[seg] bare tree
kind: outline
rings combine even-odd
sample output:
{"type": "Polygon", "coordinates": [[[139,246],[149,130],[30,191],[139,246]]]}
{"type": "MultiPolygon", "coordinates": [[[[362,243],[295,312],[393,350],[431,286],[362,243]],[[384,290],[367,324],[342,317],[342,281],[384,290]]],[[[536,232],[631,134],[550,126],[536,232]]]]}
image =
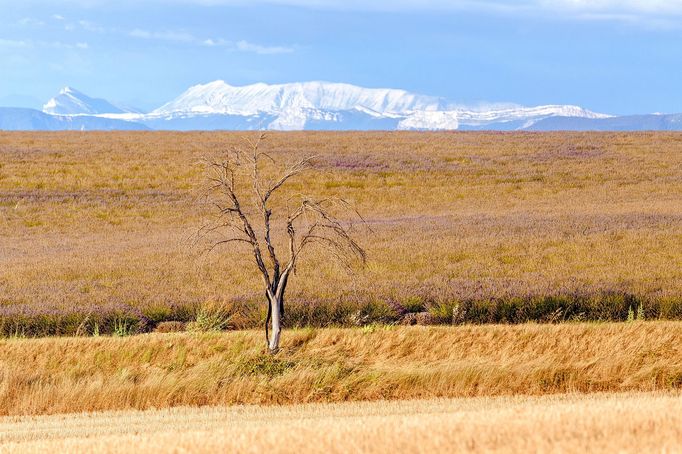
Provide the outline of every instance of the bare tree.
{"type": "Polygon", "coordinates": [[[310,169],[312,157],[301,159],[281,170],[274,159],[261,148],[266,136],[261,133],[255,141],[246,140],[248,147],[243,148],[235,147],[229,149],[218,159],[207,159],[208,181],[204,199],[211,208],[212,218],[198,230],[196,238],[206,244],[205,252],[210,252],[220,246],[233,244],[245,246],[253,256],[253,262],[262,277],[267,305],[267,315],[265,321],[265,333],[268,350],[275,354],[279,349],[282,324],[285,311],[285,294],[289,280],[304,251],[315,245],[320,247],[348,268],[357,260],[363,264],[367,261],[365,251],[352,237],[354,222],[342,221],[337,215],[347,215],[364,223],[359,214],[344,200],[337,198],[326,198],[318,200],[299,195],[294,205],[291,198],[277,208],[282,215],[273,217],[273,199],[285,184],[293,178],[310,169]],[[287,250],[284,254],[278,252],[278,245],[287,250]]]}

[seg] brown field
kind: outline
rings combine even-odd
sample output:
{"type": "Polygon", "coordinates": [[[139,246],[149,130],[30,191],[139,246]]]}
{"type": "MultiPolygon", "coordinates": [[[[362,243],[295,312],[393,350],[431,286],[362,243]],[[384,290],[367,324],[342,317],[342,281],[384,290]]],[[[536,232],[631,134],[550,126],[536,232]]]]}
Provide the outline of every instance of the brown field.
{"type": "Polygon", "coordinates": [[[576,392],[675,391],[682,387],[682,322],[646,322],[595,324],[543,324],[423,327],[383,327],[286,330],[281,351],[275,356],[266,353],[262,332],[148,334],[126,337],[13,339],[0,341],[0,414],[5,415],[33,415],[90,411],[162,408],[187,405],[282,404],[368,400],[511,395],[535,395],[576,392]]]}
{"type": "Polygon", "coordinates": [[[186,452],[301,452],[334,453],[362,452],[369,453],[424,452],[565,452],[569,453],[600,452],[679,452],[682,448],[682,397],[678,394],[628,394],[567,395],[537,397],[471,398],[445,400],[303,405],[278,407],[182,408],[167,410],[13,418],[0,418],[0,452],[12,453],[67,452],[71,453],[186,452]]]}
{"type": "MultiPolygon", "coordinates": [[[[341,196],[353,202],[369,223],[374,233],[363,232],[360,239],[370,255],[367,268],[349,276],[319,252],[312,253],[301,265],[290,287],[288,326],[360,325],[375,322],[392,323],[404,312],[430,310],[438,322],[453,322],[452,310],[458,307],[461,323],[626,319],[628,310],[642,307],[646,319],[682,319],[682,133],[272,133],[264,146],[283,161],[315,153],[315,171],[300,178],[279,201],[298,193],[341,196]]],[[[195,202],[204,174],[198,159],[240,143],[245,133],[0,133],[0,332],[9,337],[113,332],[112,315],[145,320],[143,331],[163,320],[191,320],[198,305],[217,300],[236,310],[231,322],[235,328],[259,325],[263,315],[259,277],[250,266],[249,256],[231,248],[201,259],[186,239],[199,225],[205,208],[195,202]]]]}
{"type": "Polygon", "coordinates": [[[266,355],[261,330],[219,332],[214,329],[261,327],[264,311],[259,278],[246,251],[233,247],[205,257],[189,240],[207,213],[198,198],[205,174],[199,160],[241,143],[244,133],[0,133],[0,416],[0,452],[39,452],[208,451],[425,452],[444,451],[681,451],[682,321],[682,298],[682,133],[316,133],[272,133],[264,147],[280,162],[316,154],[314,170],[294,182],[275,204],[280,208],[298,195],[339,196],[353,203],[371,228],[357,233],[370,258],[367,267],[347,274],[319,250],[311,250],[289,287],[282,351],[266,355]],[[423,323],[453,324],[458,326],[397,326],[415,313],[423,323]],[[192,322],[193,332],[161,334],[148,331],[183,327],[192,322]],[[125,412],[71,415],[60,414],[108,411],[125,412]]]}

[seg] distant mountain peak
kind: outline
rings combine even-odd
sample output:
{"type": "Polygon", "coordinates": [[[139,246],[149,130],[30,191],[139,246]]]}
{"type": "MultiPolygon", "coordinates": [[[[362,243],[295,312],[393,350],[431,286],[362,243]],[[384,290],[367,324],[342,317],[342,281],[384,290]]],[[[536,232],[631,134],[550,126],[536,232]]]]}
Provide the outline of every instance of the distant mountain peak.
{"type": "Polygon", "coordinates": [[[60,91],[59,94],[65,94],[63,95],[74,94],[81,94],[80,92],[72,87],[68,86],[64,86],[60,91]]]}
{"type": "Polygon", "coordinates": [[[65,86],[60,90],[58,95],[50,99],[47,103],[43,105],[43,112],[48,114],[57,115],[88,115],[111,114],[120,114],[134,112],[131,110],[119,107],[104,99],[90,97],[70,86],[65,86]]]}

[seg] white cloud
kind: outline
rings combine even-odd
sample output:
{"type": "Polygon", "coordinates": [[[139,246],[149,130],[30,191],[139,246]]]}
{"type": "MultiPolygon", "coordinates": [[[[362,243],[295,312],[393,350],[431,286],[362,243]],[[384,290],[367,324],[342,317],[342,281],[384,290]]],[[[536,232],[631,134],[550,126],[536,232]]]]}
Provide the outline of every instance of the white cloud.
{"type": "MultiPolygon", "coordinates": [[[[72,4],[90,7],[124,5],[160,5],[172,3],[205,6],[276,5],[323,9],[376,10],[380,11],[395,10],[451,10],[474,9],[493,9],[502,11],[531,10],[539,8],[547,10],[559,11],[569,9],[585,13],[593,11],[655,14],[682,14],[682,0],[60,0],[64,4],[72,4]]],[[[25,0],[21,3],[34,4],[50,4],[45,0],[25,0]]]]}
{"type": "Polygon", "coordinates": [[[46,24],[42,21],[34,18],[26,17],[27,18],[23,18],[18,21],[18,24],[22,26],[34,26],[36,27],[45,25],[46,24]]]}
{"type": "Polygon", "coordinates": [[[81,20],[77,22],[80,26],[80,27],[87,31],[99,33],[102,33],[106,32],[106,29],[93,22],[85,20],[81,20]]]}
{"type": "Polygon", "coordinates": [[[229,41],[222,39],[215,39],[209,38],[201,42],[204,46],[213,47],[224,47],[228,49],[244,52],[252,52],[258,54],[265,55],[278,54],[291,53],[295,51],[294,47],[284,46],[267,46],[254,43],[245,40],[241,40],[236,42],[229,41]]]}
{"type": "Polygon", "coordinates": [[[236,42],[236,47],[239,51],[248,52],[253,52],[259,54],[277,54],[290,53],[294,52],[294,49],[290,47],[280,46],[265,46],[253,43],[243,40],[236,42]]]}
{"type": "Polygon", "coordinates": [[[216,39],[208,38],[210,39],[206,39],[201,43],[205,46],[212,47],[222,46],[222,47],[226,46],[230,46],[233,44],[229,41],[228,41],[221,39],[216,39]]]}
{"type": "MultiPolygon", "coordinates": [[[[141,0],[134,3],[144,3],[153,4],[164,3],[189,4],[209,6],[238,6],[258,4],[269,5],[293,6],[320,9],[382,10],[436,10],[493,9],[502,11],[529,10],[540,8],[548,10],[562,10],[571,9],[581,12],[600,11],[611,12],[620,11],[624,12],[660,14],[673,13],[682,14],[682,0],[162,0],[141,0]]],[[[87,0],[88,3],[107,3],[107,0],[87,0]]],[[[71,0],[78,2],[83,0],[71,0]]]]}
{"type": "Polygon", "coordinates": [[[34,43],[36,47],[45,47],[59,49],[85,49],[90,48],[88,44],[84,42],[71,43],[67,43],[60,41],[37,41],[34,43]]]}
{"type": "Polygon", "coordinates": [[[537,0],[542,6],[549,9],[554,8],[566,9],[586,13],[594,12],[615,13],[632,13],[655,14],[682,14],[682,1],[678,0],[537,0]]]}
{"type": "Polygon", "coordinates": [[[201,39],[187,32],[169,31],[161,31],[163,32],[136,29],[129,32],[128,35],[135,38],[166,41],[179,42],[210,47],[220,47],[235,51],[248,52],[264,55],[291,53],[295,50],[293,47],[285,46],[269,46],[253,43],[245,40],[231,41],[220,38],[213,38],[201,39]]]}
{"type": "MultiPolygon", "coordinates": [[[[247,4],[277,5],[320,9],[385,12],[451,12],[464,11],[516,16],[530,16],[544,18],[548,15],[565,20],[588,21],[598,20],[616,22],[633,25],[642,25],[655,28],[670,28],[682,25],[682,0],[377,0],[373,1],[361,0],[253,0],[247,4]]],[[[238,0],[174,0],[178,2],[208,5],[225,5],[246,4],[238,0]]]]}
{"type": "Polygon", "coordinates": [[[132,37],[146,39],[151,39],[168,41],[192,43],[199,40],[191,34],[185,32],[165,31],[158,32],[139,29],[135,29],[128,34],[132,37]]]}
{"type": "Polygon", "coordinates": [[[26,41],[18,40],[0,39],[0,47],[5,48],[23,48],[30,47],[30,43],[26,41]]]}
{"type": "Polygon", "coordinates": [[[80,42],[73,44],[60,41],[44,41],[22,40],[14,40],[0,39],[0,48],[22,49],[33,48],[43,48],[66,49],[88,49],[89,47],[88,43],[84,42],[80,42]]]}
{"type": "MultiPolygon", "coordinates": [[[[336,10],[390,12],[414,12],[465,11],[522,16],[547,17],[572,20],[600,20],[636,24],[663,25],[674,23],[682,25],[682,0],[61,0],[65,4],[73,4],[90,8],[105,6],[160,6],[170,4],[196,6],[275,6],[296,7],[323,10],[336,10]]],[[[26,3],[38,5],[50,5],[46,0],[22,0],[26,3]]]]}
{"type": "Polygon", "coordinates": [[[557,12],[567,15],[572,19],[581,20],[593,20],[612,21],[633,24],[642,24],[650,26],[670,27],[682,20],[682,0],[622,0],[618,1],[610,0],[537,0],[540,8],[546,11],[557,12]]]}
{"type": "Polygon", "coordinates": [[[267,5],[296,7],[323,10],[340,10],[382,12],[448,12],[467,11],[507,15],[544,17],[548,15],[563,19],[583,21],[595,20],[612,21],[636,25],[641,24],[652,26],[670,27],[673,23],[682,25],[682,0],[248,0],[166,0],[176,3],[208,6],[267,5]]]}
{"type": "Polygon", "coordinates": [[[65,20],[64,16],[63,16],[59,14],[55,14],[51,16],[55,20],[61,21],[65,20]]]}

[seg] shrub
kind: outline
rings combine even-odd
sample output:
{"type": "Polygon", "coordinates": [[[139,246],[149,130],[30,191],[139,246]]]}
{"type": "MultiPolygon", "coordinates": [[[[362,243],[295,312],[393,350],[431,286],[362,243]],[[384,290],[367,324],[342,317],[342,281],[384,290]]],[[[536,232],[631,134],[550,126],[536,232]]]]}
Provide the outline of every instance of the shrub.
{"type": "Polygon", "coordinates": [[[201,332],[205,332],[222,331],[228,329],[230,321],[233,315],[231,311],[232,308],[221,305],[218,303],[206,303],[199,307],[194,320],[188,323],[186,327],[188,331],[201,332]]]}
{"type": "Polygon", "coordinates": [[[135,327],[135,322],[123,317],[114,319],[113,328],[113,335],[115,336],[122,337],[130,335],[134,333],[135,327]]]}
{"type": "MultiPolygon", "coordinates": [[[[388,325],[402,322],[417,323],[416,314],[426,313],[419,323],[455,324],[478,324],[493,323],[514,324],[530,322],[549,323],[584,321],[619,321],[652,319],[682,320],[682,299],[664,295],[658,298],[647,298],[623,292],[607,290],[603,291],[578,291],[541,295],[534,294],[487,298],[454,299],[449,301],[433,302],[436,298],[408,297],[399,302],[394,299],[374,299],[344,295],[335,300],[294,298],[286,303],[285,326],[292,328],[305,327],[388,325]],[[416,309],[422,304],[426,309],[418,312],[407,311],[416,309]]],[[[179,305],[171,304],[164,309],[161,305],[142,309],[128,304],[110,304],[81,307],[42,307],[25,304],[0,304],[0,338],[23,337],[106,335],[124,336],[156,330],[162,332],[185,329],[192,331],[221,331],[227,329],[247,329],[261,327],[265,318],[265,303],[256,297],[251,298],[239,297],[229,301],[179,305]]]]}

